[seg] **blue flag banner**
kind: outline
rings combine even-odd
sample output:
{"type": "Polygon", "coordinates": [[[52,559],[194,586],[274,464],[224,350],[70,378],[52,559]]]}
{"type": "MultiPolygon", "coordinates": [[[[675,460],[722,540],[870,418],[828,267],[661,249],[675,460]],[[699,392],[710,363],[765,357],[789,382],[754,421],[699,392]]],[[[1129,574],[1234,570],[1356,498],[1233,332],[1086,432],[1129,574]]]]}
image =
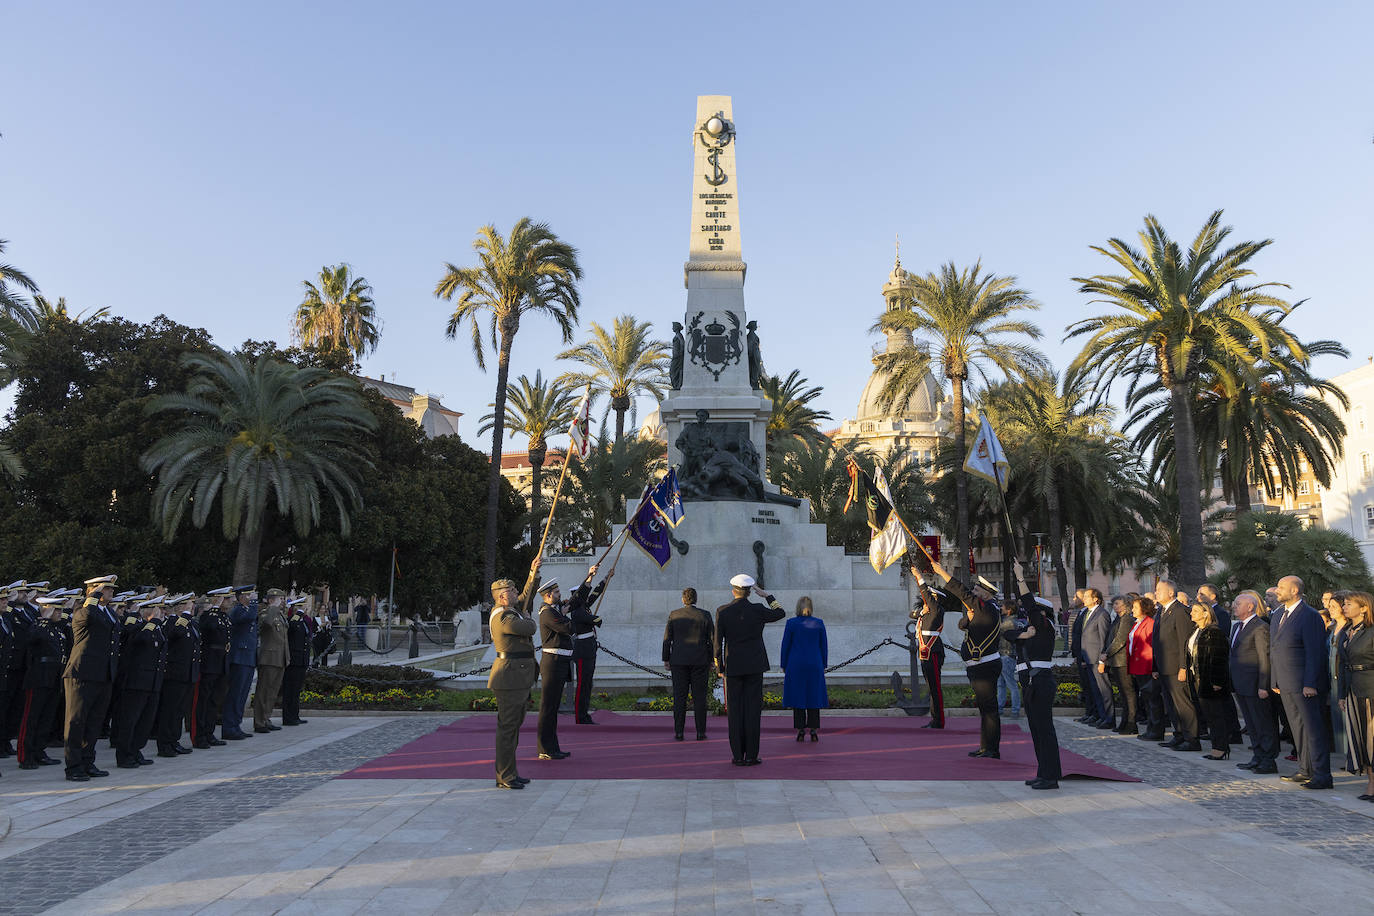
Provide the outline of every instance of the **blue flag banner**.
{"type": "Polygon", "coordinates": [[[660,515],[653,500],[647,492],[628,525],[628,537],[632,540],[662,569],[671,561],[672,553],[668,525],[660,515]]]}
{"type": "Polygon", "coordinates": [[[650,492],[648,497],[657,513],[669,526],[676,528],[686,516],[680,492],[675,468],[670,468],[667,474],[650,492]]]}

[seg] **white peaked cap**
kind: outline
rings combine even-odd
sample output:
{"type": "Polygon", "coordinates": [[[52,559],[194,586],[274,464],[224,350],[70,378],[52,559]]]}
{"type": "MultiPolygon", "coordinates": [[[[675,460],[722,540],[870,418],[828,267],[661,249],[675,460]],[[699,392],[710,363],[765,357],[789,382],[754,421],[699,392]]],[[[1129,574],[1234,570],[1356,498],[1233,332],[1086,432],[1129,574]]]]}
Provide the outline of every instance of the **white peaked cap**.
{"type": "Polygon", "coordinates": [[[730,581],[730,585],[737,588],[751,588],[756,584],[754,578],[746,574],[741,573],[733,577],[730,581]]]}

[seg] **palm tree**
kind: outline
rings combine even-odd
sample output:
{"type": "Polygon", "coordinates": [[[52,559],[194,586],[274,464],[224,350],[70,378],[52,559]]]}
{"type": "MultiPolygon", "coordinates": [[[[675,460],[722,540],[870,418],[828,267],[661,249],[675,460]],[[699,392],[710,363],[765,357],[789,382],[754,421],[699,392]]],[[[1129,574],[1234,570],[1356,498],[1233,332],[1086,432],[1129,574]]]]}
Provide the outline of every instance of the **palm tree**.
{"type": "MultiPolygon", "coordinates": [[[[1092,366],[1105,390],[1121,375],[1130,379],[1126,404],[1136,407],[1138,387],[1145,377],[1156,376],[1166,392],[1173,417],[1172,430],[1176,455],[1197,455],[1198,445],[1192,397],[1204,370],[1253,386],[1259,381],[1255,369],[1277,350],[1303,357],[1302,344],[1280,323],[1292,306],[1267,291],[1283,284],[1250,282],[1255,272],[1245,265],[1272,241],[1244,242],[1221,249],[1232,229],[1220,225],[1222,210],[1212,213],[1185,253],[1154,216],[1146,216],[1140,251],[1115,238],[1092,248],[1118,264],[1125,273],[1075,278],[1082,291],[1119,310],[1070,324],[1066,339],[1090,335],[1074,366],[1092,366]]],[[[1179,572],[1184,585],[1193,590],[1205,580],[1200,468],[1194,461],[1176,463],[1182,560],[1179,572]]]]}
{"type": "Polygon", "coordinates": [[[771,400],[773,408],[766,430],[766,451],[771,466],[775,450],[797,438],[816,440],[825,437],[818,424],[832,419],[830,412],[813,408],[809,405],[821,395],[823,390],[820,386],[806,387],[808,380],[794,369],[784,379],[776,375],[765,375],[762,384],[763,393],[771,400]]]}
{"type": "MultiPolygon", "coordinates": [[[[1027,292],[1017,287],[1015,278],[982,273],[981,262],[963,270],[950,263],[924,277],[910,277],[914,290],[904,308],[887,311],[872,330],[903,330],[915,336],[913,342],[875,358],[876,369],[889,374],[877,401],[885,410],[906,402],[917,392],[932,368],[937,368],[951,387],[955,448],[962,454],[967,452],[965,409],[966,384],[975,373],[986,383],[990,366],[1007,376],[1020,375],[1041,367],[1044,359],[1036,349],[1016,338],[1040,339],[1041,332],[1034,323],[1013,317],[1016,312],[1040,308],[1027,292]]],[[[956,491],[956,540],[961,557],[958,568],[964,568],[970,548],[968,479],[961,463],[953,468],[956,491]]]]}
{"type": "MultiPolygon", "coordinates": [[[[547,436],[564,431],[571,425],[576,405],[576,393],[555,380],[547,383],[542,379],[542,371],[537,371],[533,383],[523,374],[517,378],[515,387],[509,389],[505,415],[505,425],[508,433],[525,435],[529,441],[528,452],[531,468],[531,497],[530,514],[532,519],[538,520],[542,485],[542,469],[547,456],[547,436]]],[[[478,431],[479,435],[489,432],[494,422],[495,413],[483,415],[478,431]]]]}
{"type": "Polygon", "coordinates": [[[323,497],[327,495],[337,510],[342,534],[349,534],[350,513],[361,508],[358,471],[371,465],[358,444],[378,427],[354,380],[315,368],[302,368],[268,359],[249,362],[238,356],[219,351],[186,356],[185,363],[195,373],[185,393],[159,396],[148,405],[148,413],[173,412],[183,415],[181,427],[158,440],[141,458],[145,471],[159,474],[153,501],[154,518],[161,523],[164,537],[170,542],[189,508],[194,526],[203,527],[218,499],[224,536],[239,541],[233,583],[245,584],[257,581],[261,542],[269,509],[292,519],[297,534],[304,538],[320,521],[323,497]]]}
{"type": "Polygon", "coordinates": [[[65,297],[60,297],[54,302],[40,294],[35,294],[33,298],[33,311],[37,321],[64,322],[68,321],[78,324],[84,324],[100,320],[110,315],[109,307],[103,307],[89,313],[83,312],[73,318],[69,312],[65,297]]]}
{"type": "MultiPolygon", "coordinates": [[[[19,290],[37,294],[38,286],[23,271],[9,264],[0,263],[0,311],[9,312],[26,304],[19,290]]],[[[9,242],[0,238],[0,254],[2,254],[9,242]]]]}
{"type": "MultiPolygon", "coordinates": [[[[1335,459],[1342,455],[1346,426],[1326,396],[1347,409],[1349,400],[1339,387],[1309,372],[1310,359],[1320,355],[1348,356],[1348,351],[1336,341],[1322,340],[1302,345],[1306,355],[1302,360],[1280,352],[1267,364],[1257,367],[1258,385],[1238,384],[1237,373],[1229,372],[1217,377],[1204,372],[1194,395],[1193,404],[1200,470],[1205,474],[1217,468],[1221,479],[1223,496],[1235,504],[1237,515],[1251,511],[1250,480],[1257,477],[1268,498],[1275,499],[1281,491],[1295,491],[1305,460],[1320,485],[1329,486],[1335,459]]],[[[1141,423],[1135,441],[1142,450],[1154,450],[1153,471],[1174,473],[1175,456],[1171,433],[1173,416],[1166,396],[1142,400],[1131,421],[1141,423]]],[[[1162,386],[1156,381],[1139,389],[1141,399],[1158,393],[1162,386]]]]}
{"type": "MultiPolygon", "coordinates": [[[[519,219],[505,238],[491,224],[481,228],[473,245],[480,263],[475,267],[460,268],[447,262],[445,274],[435,287],[435,296],[456,303],[445,330],[451,340],[465,322],[470,325],[472,346],[479,367],[486,371],[482,332],[486,330],[497,356],[497,380],[492,415],[504,417],[510,359],[514,340],[524,316],[543,313],[558,323],[564,344],[571,342],[580,300],[575,281],[582,277],[575,248],[561,241],[545,223],[534,223],[527,217],[519,219]]],[[[484,581],[495,579],[500,483],[500,460],[505,423],[493,423],[484,554],[484,581]]]]}
{"type": "Polygon", "coordinates": [[[1122,457],[1111,448],[1121,438],[1110,433],[1114,409],[1091,397],[1090,384],[1082,372],[1070,371],[1061,379],[1049,369],[1029,373],[1020,384],[1009,386],[1003,409],[1002,427],[1008,440],[1015,442],[1013,471],[1018,481],[1020,499],[1044,506],[1048,522],[1049,547],[1062,608],[1069,607],[1067,572],[1064,563],[1065,500],[1068,492],[1094,494],[1098,504],[1107,505],[1104,487],[1113,466],[1119,464],[1122,457]]]}
{"type": "Polygon", "coordinates": [[[612,331],[608,332],[596,322],[591,323],[588,341],[558,355],[558,359],[569,359],[587,366],[589,371],[566,372],[559,380],[573,388],[591,387],[594,398],[603,394],[609,395],[608,407],[615,412],[615,439],[623,438],[625,414],[633,408],[636,397],[647,394],[660,401],[665,396],[668,380],[669,346],[667,342],[650,338],[652,326],[650,322],[637,322],[630,314],[614,318],[612,331]]]}
{"type": "Polygon", "coordinates": [[[336,265],[322,267],[316,282],[302,281],[305,295],[295,312],[292,328],[293,341],[316,349],[345,351],[355,360],[374,350],[380,340],[372,289],[365,278],[353,276],[351,266],[346,263],[336,265]]]}

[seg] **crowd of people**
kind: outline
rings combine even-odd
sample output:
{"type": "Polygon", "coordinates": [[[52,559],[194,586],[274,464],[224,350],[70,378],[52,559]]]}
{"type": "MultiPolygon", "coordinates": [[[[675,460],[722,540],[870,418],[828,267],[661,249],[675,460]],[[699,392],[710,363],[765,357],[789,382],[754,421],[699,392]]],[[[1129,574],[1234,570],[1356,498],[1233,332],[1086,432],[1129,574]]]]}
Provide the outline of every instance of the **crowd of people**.
{"type": "Polygon", "coordinates": [[[81,783],[110,774],[97,765],[97,741],[108,739],[118,768],[132,769],[155,763],[143,752],[152,740],[158,757],[172,758],[307,722],[300,718],[300,697],[308,668],[329,650],[330,617],[313,615],[312,598],[270,588],[260,604],[255,586],[222,587],[201,595],[191,592],[172,594],[163,586],[116,593],[115,575],[87,579],[84,588],[49,588],[50,582],[15,581],[0,591],[0,757],[16,757],[21,770],[63,764],[66,780],[81,783]],[[54,747],[64,750],[60,761],[46,752],[54,747]],[[279,702],[282,725],[270,718],[279,702]],[[252,715],[252,734],[244,728],[245,714],[252,715]]]}
{"type": "Polygon", "coordinates": [[[1283,742],[1290,743],[1298,772],[1280,777],[1312,790],[1332,789],[1331,761],[1333,752],[1348,771],[1369,780],[1360,800],[1374,801],[1374,598],[1367,592],[1327,591],[1316,608],[1305,601],[1303,580],[1288,575],[1264,593],[1243,590],[1226,605],[1212,586],[1204,584],[1193,597],[1179,591],[1173,582],[1160,581],[1152,593],[1115,596],[1108,610],[1098,589],[1079,590],[1070,633],[1070,655],[1075,660],[1087,712],[1079,721],[1183,752],[1202,752],[1209,760],[1229,760],[1233,746],[1250,747],[1251,757],[1235,766],[1262,774],[1276,773],[1283,742]]]}

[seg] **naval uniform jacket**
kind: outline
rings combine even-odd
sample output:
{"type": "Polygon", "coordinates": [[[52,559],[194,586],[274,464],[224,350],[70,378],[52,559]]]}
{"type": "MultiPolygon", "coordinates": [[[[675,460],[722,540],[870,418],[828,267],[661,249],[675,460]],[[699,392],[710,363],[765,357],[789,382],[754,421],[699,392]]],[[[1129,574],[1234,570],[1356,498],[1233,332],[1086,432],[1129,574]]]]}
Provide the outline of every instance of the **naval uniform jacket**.
{"type": "Polygon", "coordinates": [[[310,662],[311,633],[309,624],[304,616],[294,613],[287,620],[288,667],[308,667],[310,662]]]}
{"type": "Polygon", "coordinates": [[[958,624],[959,628],[965,631],[965,637],[960,649],[961,658],[966,662],[966,669],[1000,660],[998,638],[1001,633],[1001,614],[994,604],[981,601],[971,593],[956,579],[950,579],[946,588],[964,605],[965,609],[974,611],[971,619],[965,614],[961,615],[958,624]]]}
{"type": "Polygon", "coordinates": [[[745,598],[739,598],[719,608],[716,613],[715,656],[717,666],[728,677],[766,673],[770,668],[763,632],[767,623],[783,619],[787,614],[772,595],[764,595],[767,606],[754,603],[745,598]]]}
{"type": "Polygon", "coordinates": [[[72,645],[64,676],[92,682],[114,682],[118,670],[121,625],[113,610],[89,598],[87,603],[75,611],[72,620],[72,645]]]}
{"type": "Polygon", "coordinates": [[[60,624],[44,619],[30,629],[25,651],[26,663],[22,687],[26,689],[55,689],[59,684],[66,659],[66,640],[60,624]]]}
{"type": "Polygon", "coordinates": [[[139,691],[160,692],[166,670],[166,639],[157,622],[149,620],[126,625],[126,630],[130,631],[120,666],[120,687],[126,691],[139,691]]]}
{"type": "Polygon", "coordinates": [[[918,620],[918,653],[920,661],[928,661],[934,657],[943,662],[945,657],[945,648],[942,637],[945,614],[938,598],[924,582],[919,585],[922,601],[922,608],[918,620]]]}
{"type": "Polygon", "coordinates": [[[201,671],[201,641],[198,626],[194,621],[182,614],[164,621],[162,627],[166,643],[166,680],[174,682],[191,684],[199,680],[201,671]]]}
{"type": "Polygon", "coordinates": [[[15,614],[10,611],[0,612],[0,692],[7,692],[19,689],[22,682],[25,662],[25,647],[28,635],[28,627],[21,627],[15,614]]]}
{"type": "Polygon", "coordinates": [[[541,663],[559,659],[570,660],[573,652],[573,624],[571,618],[563,612],[562,607],[558,604],[545,603],[540,608],[538,618],[542,656],[541,663]]]}
{"type": "Polygon", "coordinates": [[[231,630],[228,616],[216,608],[203,612],[197,620],[201,647],[201,672],[207,675],[223,675],[227,673],[231,639],[230,634],[231,630]]]}
{"type": "Polygon", "coordinates": [[[569,603],[569,616],[573,625],[573,659],[587,659],[596,657],[598,646],[596,630],[601,624],[601,618],[593,613],[592,609],[607,585],[604,580],[594,587],[590,587],[590,578],[572,593],[569,603]]]}

